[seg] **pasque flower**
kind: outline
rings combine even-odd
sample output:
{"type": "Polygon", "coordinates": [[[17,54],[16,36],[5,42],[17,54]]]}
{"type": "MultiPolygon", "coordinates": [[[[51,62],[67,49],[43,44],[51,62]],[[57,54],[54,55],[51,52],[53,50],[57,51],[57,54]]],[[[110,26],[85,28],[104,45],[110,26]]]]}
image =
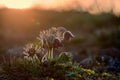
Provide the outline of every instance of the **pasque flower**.
{"type": "Polygon", "coordinates": [[[38,46],[34,46],[34,44],[30,43],[31,44],[27,44],[23,49],[24,49],[23,54],[24,54],[24,58],[28,60],[38,59],[37,54],[37,53],[41,52],[41,48],[40,50],[38,46]]]}
{"type": "Polygon", "coordinates": [[[63,46],[62,42],[64,41],[68,41],[74,37],[74,35],[69,31],[63,27],[59,27],[55,28],[57,27],[53,27],[47,30],[43,30],[45,31],[40,32],[39,37],[37,38],[41,43],[42,49],[43,47],[46,51],[47,49],[47,52],[43,57],[42,61],[46,60],[51,59],[53,58],[53,54],[55,49],[59,49],[58,48],[63,46]]]}

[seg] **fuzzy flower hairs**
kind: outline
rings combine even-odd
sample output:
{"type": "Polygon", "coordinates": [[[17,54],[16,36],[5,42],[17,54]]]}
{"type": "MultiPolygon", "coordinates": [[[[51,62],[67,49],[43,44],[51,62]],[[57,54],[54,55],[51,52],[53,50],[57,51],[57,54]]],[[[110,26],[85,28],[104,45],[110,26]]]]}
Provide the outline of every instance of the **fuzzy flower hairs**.
{"type": "Polygon", "coordinates": [[[40,32],[39,37],[37,37],[38,41],[39,39],[41,43],[44,48],[48,48],[49,46],[49,48],[54,46],[55,48],[62,47],[62,42],[64,41],[68,41],[72,39],[73,37],[74,39],[74,35],[68,30],[63,27],[57,27],[59,28],[53,27],[47,30],[43,30],[45,31],[40,32]]]}
{"type": "Polygon", "coordinates": [[[36,54],[39,50],[39,53],[43,53],[42,50],[44,50],[46,52],[43,57],[42,60],[43,63],[45,60],[49,60],[53,59],[53,54],[55,49],[59,49],[58,48],[63,46],[63,41],[68,41],[72,39],[73,37],[74,39],[74,35],[68,30],[63,27],[59,27],[55,28],[57,27],[53,27],[47,30],[46,30],[40,32],[38,38],[37,36],[38,41],[39,39],[40,45],[39,44],[34,47],[33,44],[27,45],[27,46],[24,50],[24,54],[30,57],[31,58],[33,58],[34,55],[36,58],[36,54]]]}

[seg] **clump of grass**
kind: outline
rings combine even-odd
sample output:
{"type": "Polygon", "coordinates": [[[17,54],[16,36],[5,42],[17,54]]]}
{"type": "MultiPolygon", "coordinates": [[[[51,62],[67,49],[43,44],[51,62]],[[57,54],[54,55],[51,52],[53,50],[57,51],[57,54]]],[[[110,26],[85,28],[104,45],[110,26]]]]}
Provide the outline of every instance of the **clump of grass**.
{"type": "Polygon", "coordinates": [[[51,80],[49,79],[58,80],[87,80],[91,79],[93,80],[93,79],[97,80],[101,79],[110,80],[119,80],[120,78],[119,76],[104,72],[100,73],[98,73],[98,72],[91,69],[87,69],[80,67],[78,63],[74,62],[73,63],[70,59],[65,61],[64,63],[64,57],[66,60],[66,55],[65,54],[60,57],[62,58],[56,57],[52,60],[50,61],[38,62],[37,60],[33,62],[28,60],[26,60],[23,58],[19,58],[15,59],[15,58],[13,59],[12,57],[11,62],[10,64],[4,64],[6,65],[2,66],[2,69],[0,73],[1,74],[0,77],[1,80],[30,80],[28,79],[35,80],[51,80]],[[63,61],[60,60],[62,60],[63,58],[63,61]]]}

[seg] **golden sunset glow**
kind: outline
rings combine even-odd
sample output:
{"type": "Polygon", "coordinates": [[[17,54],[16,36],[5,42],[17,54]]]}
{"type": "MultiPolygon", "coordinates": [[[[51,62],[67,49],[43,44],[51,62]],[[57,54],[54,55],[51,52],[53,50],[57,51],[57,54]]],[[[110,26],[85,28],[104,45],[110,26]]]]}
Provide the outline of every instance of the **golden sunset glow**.
{"type": "Polygon", "coordinates": [[[67,10],[65,11],[70,10],[83,11],[93,14],[109,13],[112,13],[118,16],[120,15],[120,0],[0,0],[0,9],[5,7],[9,8],[20,9],[32,8],[47,10],[53,10],[58,11],[67,10]]]}
{"type": "Polygon", "coordinates": [[[34,0],[1,0],[0,3],[8,8],[22,9],[29,8],[32,6],[34,0]]]}

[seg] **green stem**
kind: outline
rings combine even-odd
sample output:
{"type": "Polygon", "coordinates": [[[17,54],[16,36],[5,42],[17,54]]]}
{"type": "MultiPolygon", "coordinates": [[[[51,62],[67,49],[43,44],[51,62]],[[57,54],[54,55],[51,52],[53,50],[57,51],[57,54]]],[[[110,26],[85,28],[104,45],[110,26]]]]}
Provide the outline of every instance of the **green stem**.
{"type": "Polygon", "coordinates": [[[53,48],[51,48],[51,59],[53,59],[53,48]]]}

